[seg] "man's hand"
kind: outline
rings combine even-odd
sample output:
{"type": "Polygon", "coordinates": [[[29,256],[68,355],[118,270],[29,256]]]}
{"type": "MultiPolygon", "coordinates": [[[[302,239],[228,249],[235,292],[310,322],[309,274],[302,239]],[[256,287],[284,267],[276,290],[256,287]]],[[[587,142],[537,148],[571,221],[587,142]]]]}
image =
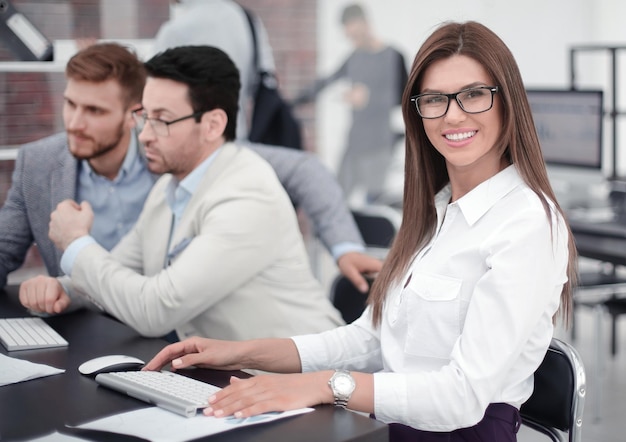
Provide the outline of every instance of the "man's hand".
{"type": "Polygon", "coordinates": [[[59,282],[56,278],[40,275],[25,281],[20,285],[19,294],[19,300],[23,306],[33,311],[41,313],[56,314],[60,313],[66,309],[70,303],[70,299],[59,282]]]}
{"type": "Polygon", "coordinates": [[[83,236],[88,235],[92,225],[94,216],[93,211],[89,203],[85,201],[79,204],[72,200],[65,200],[58,204],[56,209],[51,215],[49,226],[49,237],[59,249],[64,251],[69,245],[73,241],[83,236]]]}
{"type": "Polygon", "coordinates": [[[382,267],[382,261],[371,256],[358,252],[350,252],[343,255],[338,259],[337,263],[341,273],[353,283],[357,289],[363,293],[365,293],[369,290],[369,286],[363,274],[374,274],[379,272],[382,267]]]}

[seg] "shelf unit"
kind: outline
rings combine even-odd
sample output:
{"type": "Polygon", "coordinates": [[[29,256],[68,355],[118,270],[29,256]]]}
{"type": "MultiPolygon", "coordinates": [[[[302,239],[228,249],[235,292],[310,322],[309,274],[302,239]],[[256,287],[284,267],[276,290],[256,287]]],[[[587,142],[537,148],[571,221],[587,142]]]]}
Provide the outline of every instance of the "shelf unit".
{"type": "Polygon", "coordinates": [[[612,167],[610,180],[618,180],[618,128],[617,121],[620,116],[626,115],[626,112],[618,110],[618,56],[621,51],[626,51],[626,46],[620,45],[578,45],[570,48],[570,55],[569,59],[570,65],[570,84],[572,89],[577,89],[576,63],[576,59],[579,54],[586,53],[608,53],[610,66],[609,67],[611,88],[610,107],[605,113],[610,117],[611,129],[611,143],[612,167]]]}

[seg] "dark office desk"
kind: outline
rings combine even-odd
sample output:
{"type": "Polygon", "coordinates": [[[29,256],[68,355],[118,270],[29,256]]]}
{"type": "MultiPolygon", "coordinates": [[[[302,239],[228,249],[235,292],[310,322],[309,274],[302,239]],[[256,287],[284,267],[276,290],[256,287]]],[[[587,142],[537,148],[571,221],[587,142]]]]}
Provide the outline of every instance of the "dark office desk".
{"type": "Polygon", "coordinates": [[[573,220],[570,223],[570,227],[575,238],[577,250],[580,256],[611,263],[615,265],[626,265],[626,224],[616,223],[596,223],[587,221],[573,220]]]}
{"type": "Polygon", "coordinates": [[[578,233],[573,230],[577,250],[580,256],[586,257],[604,262],[608,262],[615,265],[622,265],[626,266],[626,238],[617,238],[603,237],[585,233],[578,233]]]}
{"type": "MultiPolygon", "coordinates": [[[[27,440],[57,431],[66,433],[65,424],[75,425],[113,414],[149,406],[142,402],[97,385],[93,379],[79,374],[77,367],[87,359],[106,354],[128,354],[147,361],[167,343],[161,340],[143,338],[130,328],[106,316],[94,312],[82,311],[46,319],[69,343],[69,347],[61,349],[31,350],[9,352],[0,344],[0,350],[3,354],[64,369],[65,373],[0,387],[0,441],[27,440]]],[[[285,440],[302,441],[362,441],[367,442],[388,441],[388,430],[386,425],[358,414],[328,406],[318,406],[314,412],[276,422],[238,429],[201,439],[216,442],[240,442],[249,441],[272,442],[285,440]]],[[[0,292],[0,317],[18,317],[26,315],[26,311],[17,303],[16,288],[8,288],[7,293],[0,292]]],[[[244,377],[245,373],[200,369],[182,371],[192,377],[224,387],[233,373],[244,377]]],[[[118,436],[97,435],[84,438],[94,440],[123,440],[118,436]]]]}

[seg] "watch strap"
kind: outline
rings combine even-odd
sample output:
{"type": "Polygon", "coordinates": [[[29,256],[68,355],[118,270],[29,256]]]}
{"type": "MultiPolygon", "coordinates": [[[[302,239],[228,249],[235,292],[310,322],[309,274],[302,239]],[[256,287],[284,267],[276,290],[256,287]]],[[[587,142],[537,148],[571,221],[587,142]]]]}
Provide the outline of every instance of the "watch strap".
{"type": "Polygon", "coordinates": [[[336,369],[335,372],[331,378],[328,383],[333,393],[334,401],[334,405],[345,409],[355,388],[355,383],[353,378],[349,371],[341,369],[336,369]],[[344,393],[337,391],[333,381],[338,377],[346,377],[350,379],[352,384],[352,387],[348,393],[344,393]]]}

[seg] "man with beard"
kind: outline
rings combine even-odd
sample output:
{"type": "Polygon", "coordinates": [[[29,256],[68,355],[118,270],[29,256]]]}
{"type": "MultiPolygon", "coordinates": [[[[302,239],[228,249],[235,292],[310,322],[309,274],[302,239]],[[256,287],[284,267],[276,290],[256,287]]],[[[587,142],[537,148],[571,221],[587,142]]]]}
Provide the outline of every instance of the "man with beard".
{"type": "MultiPolygon", "coordinates": [[[[19,151],[7,200],[0,210],[0,288],[6,284],[8,274],[21,266],[31,245],[35,242],[49,275],[54,277],[63,274],[59,264],[61,253],[48,238],[48,225],[51,213],[58,203],[66,199],[90,202],[95,215],[91,233],[98,243],[108,250],[112,249],[134,224],[156,177],[148,169],[135,133],[132,112],[140,108],[146,70],[141,61],[124,47],[114,43],[102,43],[87,47],[71,58],[66,67],[67,86],[64,93],[63,116],[66,131],[22,146],[19,151]]],[[[342,272],[366,290],[367,284],[361,276],[361,272],[378,271],[379,261],[361,253],[362,239],[343,201],[343,196],[329,172],[311,155],[284,148],[250,145],[272,165],[294,203],[302,208],[311,219],[318,235],[334,256],[342,272]]]]}
{"type": "Polygon", "coordinates": [[[5,286],[7,274],[21,265],[31,244],[35,242],[49,275],[56,276],[62,274],[59,264],[61,253],[48,238],[48,225],[51,213],[59,202],[64,200],[89,201],[94,209],[95,217],[92,233],[104,247],[110,250],[133,225],[156,178],[148,171],[135,134],[132,111],[139,108],[146,76],[143,64],[135,55],[122,46],[110,43],[93,45],[79,52],[69,60],[65,70],[67,80],[62,111],[63,120],[66,131],[22,146],[19,150],[7,199],[0,212],[0,285],[5,286]]]}

